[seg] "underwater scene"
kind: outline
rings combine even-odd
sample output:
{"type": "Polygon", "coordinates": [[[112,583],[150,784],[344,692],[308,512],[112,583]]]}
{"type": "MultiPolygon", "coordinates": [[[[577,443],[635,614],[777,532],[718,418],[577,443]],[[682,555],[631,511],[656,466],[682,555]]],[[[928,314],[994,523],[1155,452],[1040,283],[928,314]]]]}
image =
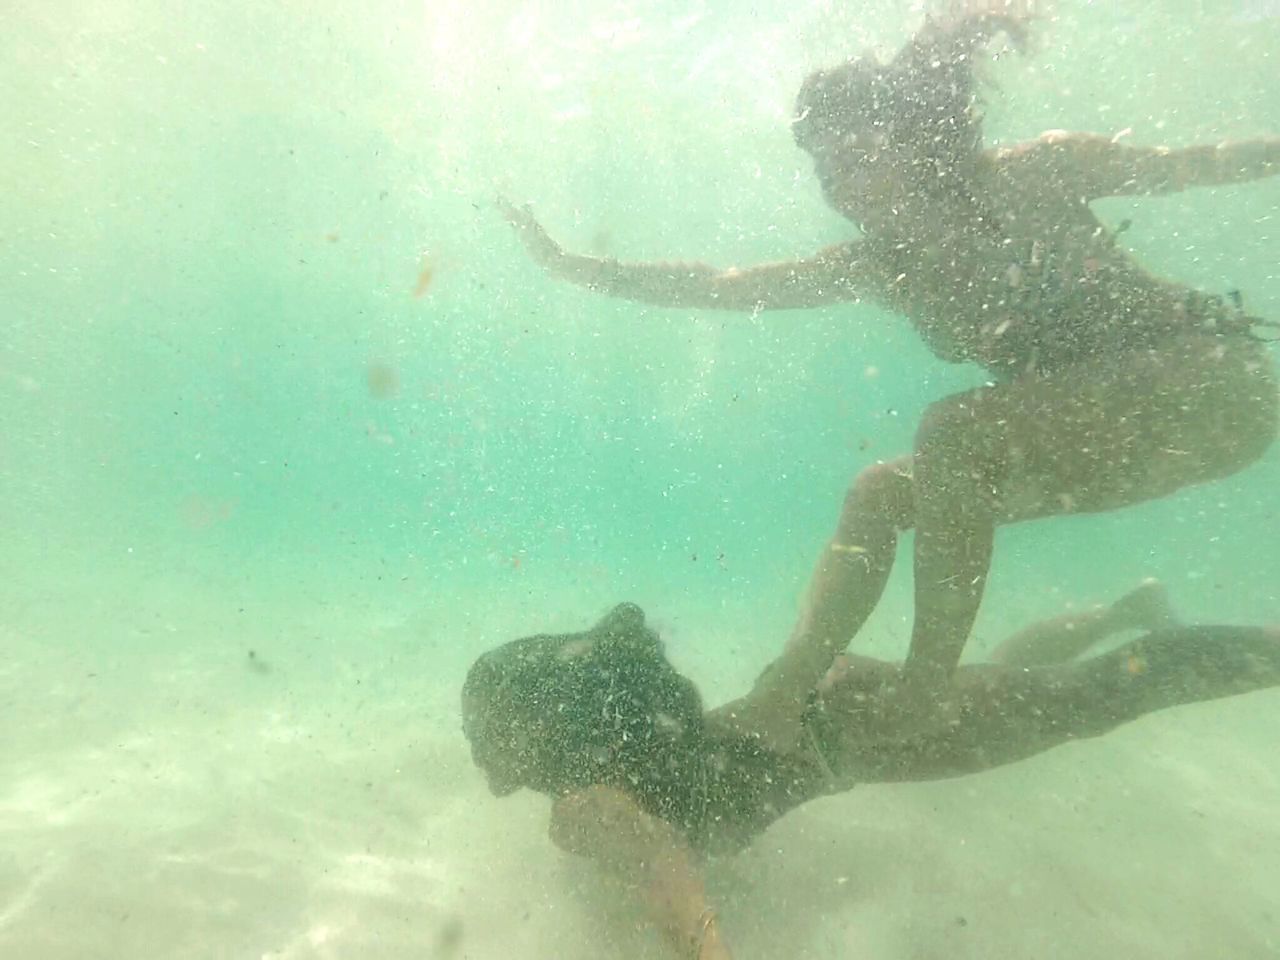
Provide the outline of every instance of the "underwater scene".
{"type": "Polygon", "coordinates": [[[9,1],[0,47],[0,809],[0,958],[689,960],[1068,960],[1280,957],[1280,396],[1275,382],[1280,298],[1280,1],[874,0],[471,0],[9,1]]]}

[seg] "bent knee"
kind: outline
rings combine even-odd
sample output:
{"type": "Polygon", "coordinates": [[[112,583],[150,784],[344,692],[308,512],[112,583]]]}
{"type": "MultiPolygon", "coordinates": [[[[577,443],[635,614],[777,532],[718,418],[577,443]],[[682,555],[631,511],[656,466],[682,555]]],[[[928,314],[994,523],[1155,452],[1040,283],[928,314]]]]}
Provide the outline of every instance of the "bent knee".
{"type": "Polygon", "coordinates": [[[901,517],[904,523],[911,509],[912,497],[911,457],[904,457],[890,461],[877,463],[864,469],[855,477],[846,494],[844,504],[845,515],[871,510],[890,513],[901,517]]]}

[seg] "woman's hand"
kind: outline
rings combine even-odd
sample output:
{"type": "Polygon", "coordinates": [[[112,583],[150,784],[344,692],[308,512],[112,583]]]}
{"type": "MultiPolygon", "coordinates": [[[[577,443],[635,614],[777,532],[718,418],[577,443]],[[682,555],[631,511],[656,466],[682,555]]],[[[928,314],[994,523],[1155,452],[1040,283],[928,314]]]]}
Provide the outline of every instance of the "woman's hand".
{"type": "Polygon", "coordinates": [[[545,268],[552,268],[564,258],[564,250],[551,237],[533,215],[529,205],[516,206],[504,198],[498,197],[497,204],[499,210],[510,225],[515,229],[527,250],[537,264],[545,268]]]}
{"type": "Polygon", "coordinates": [[[678,960],[732,960],[721,934],[716,913],[708,905],[698,861],[679,832],[672,825],[645,812],[631,796],[616,788],[597,785],[564,794],[553,803],[550,835],[556,845],[567,852],[589,858],[644,891],[652,917],[672,945],[678,960]]]}
{"type": "Polygon", "coordinates": [[[732,957],[720,934],[718,922],[713,913],[705,925],[694,960],[732,960],[732,957]]]}

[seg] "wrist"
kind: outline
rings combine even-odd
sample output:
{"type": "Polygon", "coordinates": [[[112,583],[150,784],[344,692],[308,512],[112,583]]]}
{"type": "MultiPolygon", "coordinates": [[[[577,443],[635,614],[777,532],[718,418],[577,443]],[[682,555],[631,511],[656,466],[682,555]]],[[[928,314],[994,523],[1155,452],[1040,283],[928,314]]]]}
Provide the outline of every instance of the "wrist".
{"type": "Polygon", "coordinates": [[[699,917],[692,941],[692,951],[690,955],[694,960],[702,960],[710,955],[708,951],[719,948],[721,944],[719,931],[717,914],[713,908],[707,907],[699,917]]]}

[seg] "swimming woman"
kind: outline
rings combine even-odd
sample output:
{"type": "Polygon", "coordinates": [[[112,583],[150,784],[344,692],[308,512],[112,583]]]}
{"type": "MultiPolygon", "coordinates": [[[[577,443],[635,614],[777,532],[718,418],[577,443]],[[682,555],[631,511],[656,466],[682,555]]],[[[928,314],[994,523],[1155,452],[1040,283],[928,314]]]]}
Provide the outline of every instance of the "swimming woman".
{"type": "Polygon", "coordinates": [[[1090,660],[1058,660],[1119,630],[1172,622],[1149,586],[1112,607],[1025,630],[1005,655],[1036,666],[975,665],[958,668],[954,681],[957,709],[950,724],[891,738],[867,738],[862,723],[903,679],[901,665],[859,657],[841,657],[817,686],[791,707],[802,735],[794,748],[780,752],[704,713],[694,684],[673,669],[639,607],[622,603],[588,632],[525,637],[485,654],[471,667],[462,692],[463,725],[475,762],[498,797],[526,787],[553,798],[550,835],[558,847],[593,860],[638,887],[657,926],[682,958],[725,960],[730,954],[702,884],[701,867],[705,854],[740,849],[786,812],[810,800],[866,783],[935,780],[982,772],[1080,738],[1096,736],[1153,711],[1280,685],[1280,629],[1209,626],[1164,626],[1090,660]]]}
{"type": "Polygon", "coordinates": [[[985,366],[991,384],[935,402],[925,413],[911,455],[866,468],[852,481],[834,535],[819,559],[804,608],[783,654],[761,678],[751,701],[764,714],[739,720],[783,746],[799,735],[787,707],[813,686],[861,627],[884,591],[901,531],[914,528],[915,615],[900,706],[931,723],[945,720],[945,692],[980,607],[997,525],[1061,514],[1098,512],[1133,505],[1235,473],[1258,459],[1277,435],[1278,400],[1270,360],[1236,294],[1223,299],[1148,273],[1117,241],[1117,232],[1095,216],[1089,203],[1107,196],[1163,194],[1196,186],[1238,183],[1280,173],[1280,138],[1175,149],[1131,145],[1116,137],[1053,131],[1034,141],[998,149],[984,148],[974,61],[986,43],[1001,30],[1019,39],[1026,26],[1020,18],[982,11],[927,25],[886,65],[864,57],[808,76],[798,95],[792,127],[796,144],[811,156],[825,200],[861,228],[862,237],[801,260],[722,270],[698,263],[632,263],[565,252],[524,208],[503,205],[535,259],[553,274],[603,293],[657,305],[758,312],[868,300],[907,317],[940,360],[985,366]]]}

